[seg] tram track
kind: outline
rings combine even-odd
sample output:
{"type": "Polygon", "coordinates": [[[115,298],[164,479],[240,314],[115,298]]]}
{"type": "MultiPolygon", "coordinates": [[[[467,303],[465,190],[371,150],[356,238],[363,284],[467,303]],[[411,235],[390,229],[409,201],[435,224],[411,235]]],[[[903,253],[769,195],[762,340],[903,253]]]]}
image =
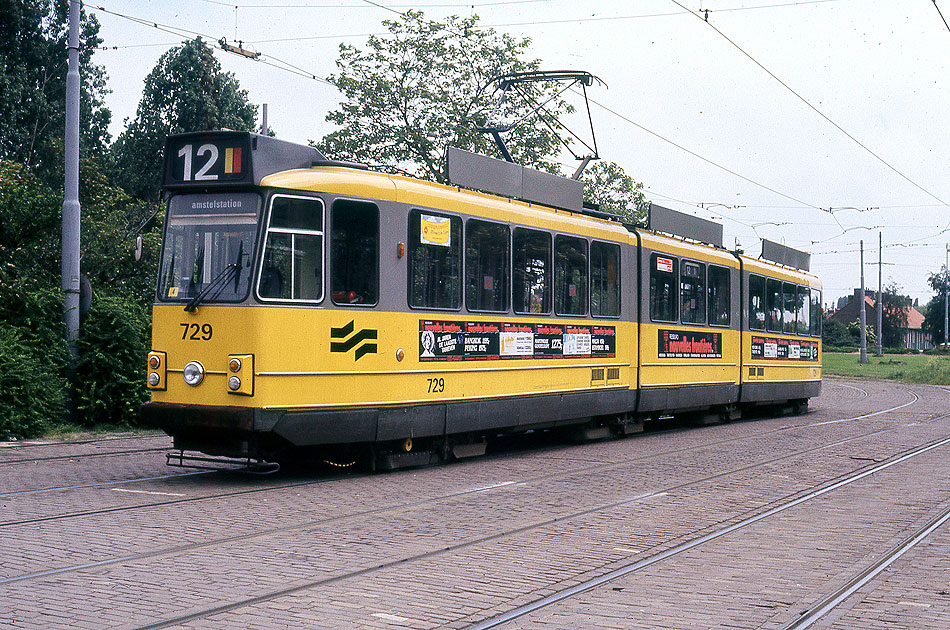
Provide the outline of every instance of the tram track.
{"type": "MultiPolygon", "coordinates": [[[[49,521],[88,517],[196,502],[318,485],[344,479],[358,479],[368,477],[372,474],[341,474],[310,481],[271,485],[266,487],[245,489],[224,493],[215,493],[198,496],[118,506],[96,510],[86,510],[25,519],[0,522],[0,529],[10,527],[36,524],[49,521]]],[[[698,449],[764,437],[777,433],[816,426],[860,420],[900,410],[917,402],[920,398],[911,390],[903,390],[912,397],[909,401],[880,410],[842,419],[787,425],[772,429],[648,455],[631,458],[608,464],[599,464],[554,474],[553,476],[592,472],[624,466],[641,461],[646,458],[665,457],[681,454],[698,449]]],[[[34,493],[107,486],[113,484],[152,480],[152,478],[139,478],[132,480],[126,480],[6,492],[0,496],[22,496],[34,493]]],[[[188,473],[154,477],[155,479],[174,478],[188,473]]],[[[550,478],[546,476],[530,480],[537,481],[550,478]]],[[[940,419],[946,416],[938,416],[932,420],[940,419]]],[[[504,453],[493,457],[505,457],[504,453]]]]}
{"type": "Polygon", "coordinates": [[[906,553],[922,542],[931,534],[950,520],[950,507],[947,507],[929,520],[883,554],[871,564],[808,609],[802,612],[799,618],[783,627],[783,630],[805,630],[826,617],[851,596],[879,575],[906,553]]]}
{"type": "MultiPolygon", "coordinates": [[[[706,529],[684,534],[689,539],[674,546],[599,576],[517,608],[509,612],[470,626],[470,630],[485,630],[509,623],[546,607],[594,589],[611,581],[643,569],[769,518],[918,456],[950,444],[950,437],[909,449],[890,458],[889,460],[819,484],[810,491],[800,492],[783,499],[777,499],[778,505],[762,510],[731,524],[720,526],[711,532],[701,533],[706,529]]],[[[300,582],[251,597],[159,620],[136,628],[140,630],[154,630],[189,623],[249,606],[260,604],[311,589],[327,586],[415,562],[423,561],[491,542],[648,499],[762,466],[775,461],[771,460],[714,475],[630,498],[594,506],[566,515],[558,516],[405,557],[398,558],[371,566],[315,580],[300,582]]],[[[798,456],[803,453],[794,453],[777,460],[798,456]]],[[[808,450],[818,450],[832,446],[828,445],[808,450]]]]}
{"type": "Polygon", "coordinates": [[[99,437],[92,437],[83,439],[63,440],[13,440],[0,442],[0,452],[6,449],[21,450],[19,449],[46,448],[68,446],[83,445],[130,440],[141,440],[158,439],[169,440],[168,436],[163,433],[155,432],[154,434],[132,435],[107,435],[99,437]]]}
{"type": "MultiPolygon", "coordinates": [[[[950,438],[945,438],[930,444],[922,445],[886,462],[852,474],[826,486],[785,502],[775,507],[709,533],[691,539],[664,551],[627,565],[517,608],[509,612],[470,626],[469,630],[487,630],[498,627],[524,617],[541,609],[587,592],[615,580],[654,565],[667,559],[757,523],[833,491],[851,484],[925,453],[950,444],[950,438]]],[[[787,627],[796,629],[809,627],[839,603],[862,586],[942,524],[950,520],[950,511],[946,511],[912,534],[907,540],[886,553],[883,558],[814,608],[814,613],[799,621],[805,625],[794,624],[787,627]]]]}
{"type": "Polygon", "coordinates": [[[132,455],[153,452],[169,451],[169,446],[165,445],[160,447],[154,447],[122,450],[117,451],[94,452],[79,454],[70,454],[35,457],[28,457],[17,459],[0,460],[0,466],[16,464],[70,460],[94,458],[114,456],[132,455]]]}
{"type": "MultiPolygon", "coordinates": [[[[513,484],[494,484],[482,487],[467,489],[415,501],[344,514],[329,518],[315,519],[233,536],[220,537],[210,540],[76,564],[33,572],[0,580],[1,585],[58,575],[93,568],[144,560],[239,542],[281,533],[387,514],[398,514],[405,510],[447,501],[474,494],[502,489],[511,485],[521,486],[628,466],[645,459],[662,458],[674,454],[735,441],[739,438],[698,445],[676,451],[650,455],[604,465],[591,466],[526,479],[513,484]]],[[[792,452],[776,457],[660,489],[644,495],[595,506],[573,513],[528,525],[503,535],[509,535],[544,527],[553,523],[571,519],[702,484],[758,468],[766,467],[779,462],[896,430],[895,428],[884,428],[813,447],[792,452]]],[[[373,570],[386,569],[390,564],[420,559],[416,558],[404,558],[377,567],[373,570]]],[[[188,501],[188,498],[163,502],[159,505],[172,505],[188,501]]],[[[209,498],[247,494],[253,491],[246,490],[226,495],[215,495],[209,498]]],[[[500,536],[496,534],[480,540],[485,542],[500,536]]],[[[285,487],[298,487],[316,482],[308,482],[285,487]]],[[[932,423],[950,415],[934,417],[932,423]]],[[[783,429],[776,429],[765,433],[774,433],[783,429]]],[[[801,424],[787,428],[801,428],[801,424]]],[[[339,479],[325,479],[322,483],[339,479]]],[[[362,570],[348,577],[366,572],[362,570]]],[[[329,578],[330,583],[339,578],[329,578]]],[[[276,489],[272,487],[260,491],[276,489]]]]}

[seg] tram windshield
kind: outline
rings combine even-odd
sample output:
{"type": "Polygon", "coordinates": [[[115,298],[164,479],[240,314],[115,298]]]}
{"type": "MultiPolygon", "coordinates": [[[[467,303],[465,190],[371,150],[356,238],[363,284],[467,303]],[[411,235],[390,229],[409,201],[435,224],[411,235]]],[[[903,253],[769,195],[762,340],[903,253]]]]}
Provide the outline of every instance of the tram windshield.
{"type": "Polygon", "coordinates": [[[260,196],[254,193],[178,194],[169,201],[162,258],[159,275],[158,296],[161,301],[218,302],[234,302],[243,300],[248,294],[253,256],[261,203],[260,196]]]}

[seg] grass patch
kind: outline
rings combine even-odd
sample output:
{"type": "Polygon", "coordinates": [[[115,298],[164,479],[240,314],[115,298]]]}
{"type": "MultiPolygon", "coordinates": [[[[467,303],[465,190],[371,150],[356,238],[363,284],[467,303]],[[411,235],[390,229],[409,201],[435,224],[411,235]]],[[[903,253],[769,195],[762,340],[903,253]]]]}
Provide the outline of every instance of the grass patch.
{"type": "Polygon", "coordinates": [[[827,353],[823,353],[823,373],[827,375],[888,380],[910,383],[940,385],[950,385],[950,357],[914,354],[886,355],[878,357],[868,353],[868,364],[859,364],[859,354],[843,353],[827,353]]]}

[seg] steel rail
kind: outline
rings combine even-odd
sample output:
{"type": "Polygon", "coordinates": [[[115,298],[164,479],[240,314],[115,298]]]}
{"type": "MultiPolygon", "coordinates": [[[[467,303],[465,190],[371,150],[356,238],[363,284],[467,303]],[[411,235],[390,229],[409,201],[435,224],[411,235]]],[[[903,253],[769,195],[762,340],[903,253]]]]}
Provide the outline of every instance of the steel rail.
{"type": "MultiPolygon", "coordinates": [[[[248,598],[156,621],[138,628],[138,630],[153,630],[186,623],[311,589],[336,583],[413,562],[427,559],[586,515],[645,500],[672,491],[704,483],[710,480],[772,463],[808,452],[820,450],[865,437],[864,435],[791,454],[766,462],[762,462],[661,490],[593,507],[567,515],[552,518],[407,557],[399,558],[373,566],[317,580],[303,582],[248,598]]],[[[912,449],[891,461],[849,476],[830,485],[797,498],[728,527],[700,537],[661,553],[562,592],[560,597],[556,594],[508,614],[472,627],[476,629],[494,627],[550,604],[593,588],[605,582],[635,571],[769,517],[773,516],[802,503],[859,480],[902,462],[949,443],[950,437],[939,442],[912,449]],[[508,616],[520,611],[516,616],[508,616]]],[[[465,492],[467,493],[495,489],[509,484],[494,485],[465,492]]],[[[896,429],[884,429],[874,433],[890,432],[896,429]]],[[[375,512],[389,511],[394,508],[381,508],[375,512]]],[[[437,499],[428,499],[416,503],[428,503],[437,499]]],[[[331,520],[339,520],[350,516],[341,516],[331,520]]]]}
{"type": "Polygon", "coordinates": [[[30,463],[42,461],[47,461],[66,460],[80,458],[101,457],[117,455],[123,455],[136,454],[155,451],[166,451],[169,447],[167,445],[160,447],[153,447],[102,452],[93,452],[80,454],[58,455],[35,457],[27,457],[18,459],[4,460],[0,459],[0,466],[5,465],[21,463],[30,463]]]}
{"type": "Polygon", "coordinates": [[[876,577],[907,552],[912,549],[940,527],[950,520],[950,506],[912,533],[909,537],[893,547],[874,563],[803,613],[801,617],[784,627],[783,630],[803,630],[810,627],[829,613],[849,597],[876,577]]]}
{"type": "MultiPolygon", "coordinates": [[[[352,474],[330,477],[316,481],[285,484],[224,493],[220,493],[165,501],[158,501],[136,505],[66,513],[15,521],[0,522],[0,528],[12,526],[27,525],[56,520],[100,515],[117,512],[125,512],[140,509],[201,501],[240,495],[307,486],[313,484],[320,484],[345,478],[353,478],[352,474]]],[[[585,468],[557,474],[564,475],[610,469],[639,461],[645,458],[659,457],[722,444],[756,438],[794,429],[859,420],[901,409],[917,402],[920,397],[908,390],[904,390],[914,398],[909,402],[866,414],[832,421],[789,425],[749,435],[729,438],[695,446],[667,451],[657,454],[633,458],[607,464],[600,464],[585,468]]],[[[7,494],[25,494],[83,488],[87,485],[77,485],[15,492],[7,494]]],[[[123,483],[122,481],[100,483],[103,485],[123,483]]],[[[546,475],[528,481],[536,481],[546,479],[546,475]]],[[[96,482],[89,487],[101,485],[96,482]]],[[[200,471],[206,473],[212,471],[200,471]]]]}
{"type": "MultiPolygon", "coordinates": [[[[488,630],[515,620],[548,606],[594,589],[618,578],[623,577],[677,555],[786,511],[801,504],[819,497],[930,451],[950,444],[950,437],[937,442],[914,449],[900,457],[850,476],[830,485],[811,492],[766,511],[710,533],[682,543],[665,551],[584,582],[480,623],[470,626],[469,630],[488,630]]],[[[935,525],[930,531],[946,521],[948,516],[935,525]]]]}

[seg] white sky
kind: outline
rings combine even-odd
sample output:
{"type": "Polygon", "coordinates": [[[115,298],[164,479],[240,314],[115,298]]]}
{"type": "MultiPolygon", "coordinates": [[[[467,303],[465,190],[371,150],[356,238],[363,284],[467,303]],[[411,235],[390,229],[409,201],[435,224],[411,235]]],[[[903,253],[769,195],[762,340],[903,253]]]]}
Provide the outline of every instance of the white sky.
{"type": "MultiPolygon", "coordinates": [[[[113,137],[135,113],[145,78],[163,52],[195,34],[238,41],[262,53],[261,63],[216,50],[224,71],[233,72],[254,103],[268,103],[268,124],[280,138],[303,143],[332,131],[324,115],[340,101],[333,86],[274,67],[284,61],[320,78],[333,73],[340,43],[362,46],[368,34],[386,32],[380,22],[408,8],[421,9],[430,18],[477,13],[483,25],[533,40],[529,55],[542,60],[541,69],[586,69],[609,86],[588,88],[588,95],[611,111],[595,105],[592,113],[601,158],[616,162],[645,186],[653,202],[723,223],[727,247],[740,243],[746,252],[758,256],[760,236],[812,253],[812,269],[824,281],[826,304],[860,286],[859,240],[865,240],[866,287],[877,289],[878,233],[884,233],[884,284],[892,280],[924,305],[932,296],[926,277],[943,266],[950,237],[950,85],[950,33],[932,0],[677,0],[691,10],[710,10],[708,24],[668,0],[478,0],[468,3],[438,0],[414,4],[357,0],[92,0],[83,5],[99,19],[105,47],[93,58],[108,69],[113,137]],[[153,27],[152,22],[181,29],[177,35],[153,27]],[[102,10],[146,20],[148,26],[102,10]]],[[[950,21],[950,0],[936,2],[950,21]]]]}

